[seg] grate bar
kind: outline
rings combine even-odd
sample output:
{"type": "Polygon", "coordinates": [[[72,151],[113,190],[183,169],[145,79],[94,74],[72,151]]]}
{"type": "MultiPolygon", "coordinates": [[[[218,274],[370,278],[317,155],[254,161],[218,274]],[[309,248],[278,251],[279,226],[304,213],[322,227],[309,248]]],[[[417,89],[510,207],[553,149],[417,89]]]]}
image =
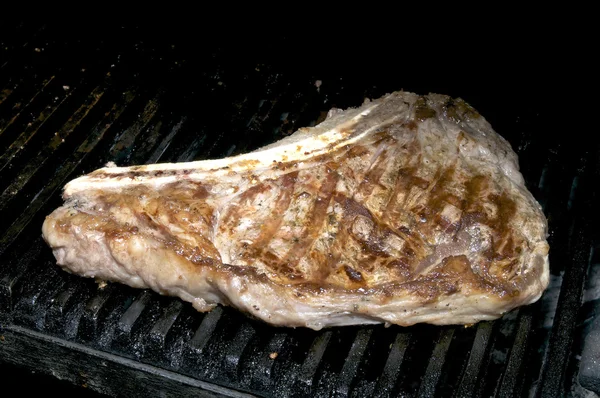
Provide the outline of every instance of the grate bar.
{"type": "Polygon", "coordinates": [[[21,167],[18,178],[14,180],[0,195],[0,213],[5,208],[7,203],[16,197],[15,194],[21,191],[35,173],[42,169],[49,159],[50,156],[59,148],[98,102],[103,95],[103,91],[100,87],[96,87],[92,92],[87,100],[73,115],[60,130],[56,132],[48,144],[42,148],[32,160],[23,167],[21,167]]]}
{"type": "Polygon", "coordinates": [[[0,115],[3,115],[0,119],[0,134],[4,131],[6,127],[10,125],[18,116],[35,98],[49,82],[54,76],[43,78],[48,75],[39,75],[31,76],[28,74],[17,79],[12,79],[7,82],[0,91],[0,115]],[[26,102],[24,107],[22,102],[26,102]]]}
{"type": "Polygon", "coordinates": [[[101,332],[100,326],[104,316],[103,311],[106,307],[109,300],[114,299],[114,294],[118,287],[114,284],[110,284],[105,287],[98,289],[98,292],[85,304],[83,316],[82,316],[77,333],[81,340],[86,341],[95,341],[99,336],[101,332]]]}
{"type": "Polygon", "coordinates": [[[512,346],[505,371],[497,393],[497,397],[502,398],[515,396],[517,388],[529,342],[531,326],[532,326],[532,314],[524,309],[520,309],[519,320],[515,340],[512,346]]]}
{"type": "Polygon", "coordinates": [[[319,334],[314,340],[309,350],[308,354],[301,367],[295,384],[295,389],[298,389],[306,395],[310,395],[310,391],[314,381],[317,371],[329,342],[332,336],[332,331],[327,331],[319,334]]]}
{"type": "MultiPolygon", "coordinates": [[[[250,101],[246,100],[244,110],[240,116],[236,116],[241,112],[235,111],[233,123],[226,121],[228,127],[225,129],[218,119],[207,125],[207,131],[216,132],[221,132],[213,138],[213,144],[202,154],[202,158],[219,157],[234,155],[248,150],[249,139],[253,148],[259,147],[277,138],[274,133],[274,131],[280,122],[278,115],[289,97],[289,87],[281,87],[281,91],[272,98],[260,101],[255,112],[250,111],[250,101]],[[238,140],[233,146],[227,141],[222,139],[233,132],[244,138],[238,140]]],[[[279,85],[278,81],[273,84],[279,85]]]]}
{"type": "Polygon", "coordinates": [[[74,309],[89,298],[90,291],[84,288],[86,280],[78,279],[70,275],[61,275],[65,280],[65,289],[60,292],[52,301],[47,313],[46,327],[50,332],[57,333],[61,332],[68,334],[69,330],[73,335],[75,329],[68,329],[69,322],[67,321],[69,314],[72,314],[74,309]]]}
{"type": "Polygon", "coordinates": [[[154,296],[152,292],[148,290],[142,290],[127,308],[116,324],[113,340],[113,347],[119,349],[128,350],[132,347],[135,332],[138,327],[142,313],[148,309],[148,305],[154,296]]]}
{"type": "Polygon", "coordinates": [[[244,322],[234,337],[225,348],[225,352],[223,357],[222,364],[225,374],[234,380],[240,379],[240,365],[241,359],[251,340],[256,334],[255,328],[248,322],[244,322]]]}
{"type": "Polygon", "coordinates": [[[217,306],[212,310],[205,315],[200,326],[199,327],[191,340],[189,341],[188,346],[196,353],[201,353],[204,349],[208,341],[212,335],[217,325],[223,314],[223,310],[221,306],[217,306]]]}
{"type": "Polygon", "coordinates": [[[143,110],[139,113],[135,122],[120,135],[109,151],[108,157],[117,164],[120,164],[129,157],[131,150],[138,135],[147,127],[158,110],[158,106],[160,101],[161,93],[156,96],[147,102],[143,110]]]}
{"type": "Polygon", "coordinates": [[[162,140],[146,161],[145,164],[151,164],[158,163],[163,156],[165,152],[169,147],[174,138],[179,132],[181,130],[182,126],[189,119],[186,117],[182,117],[173,127],[166,137],[162,140]]]}
{"type": "Polygon", "coordinates": [[[382,373],[378,380],[374,391],[373,396],[378,397],[390,397],[394,386],[399,376],[405,353],[410,341],[410,333],[399,332],[392,344],[382,373]]]}
{"type": "Polygon", "coordinates": [[[81,145],[77,148],[73,154],[64,164],[60,165],[55,174],[50,179],[50,184],[46,185],[41,191],[37,193],[31,203],[18,217],[0,238],[0,253],[4,252],[9,244],[13,242],[55,192],[64,185],[65,181],[76,172],[77,168],[86,157],[104,137],[113,124],[131,103],[136,96],[128,90],[123,96],[122,101],[116,102],[109,111],[107,116],[92,129],[91,133],[81,145]]]}
{"type": "Polygon", "coordinates": [[[41,331],[44,327],[47,310],[50,304],[49,299],[61,290],[64,286],[64,282],[61,278],[56,281],[56,267],[45,266],[44,267],[35,269],[35,276],[30,275],[27,279],[27,284],[30,290],[26,293],[22,294],[19,300],[15,305],[15,315],[13,318],[15,323],[19,323],[24,326],[29,326],[41,331]]]}
{"type": "Polygon", "coordinates": [[[547,353],[547,359],[542,370],[542,376],[545,381],[537,392],[542,397],[556,396],[564,387],[565,376],[572,345],[577,324],[577,319],[582,301],[586,275],[593,252],[592,231],[593,224],[589,216],[594,213],[597,204],[594,200],[595,185],[600,177],[600,153],[588,149],[584,156],[580,157],[577,190],[583,189],[590,185],[588,192],[593,192],[582,198],[573,191],[574,183],[570,184],[569,201],[572,208],[572,221],[569,225],[567,265],[565,269],[547,353]],[[577,206],[572,205],[577,202],[577,206]]]}
{"type": "Polygon", "coordinates": [[[127,151],[126,156],[120,156],[116,162],[131,165],[148,164],[157,162],[157,151],[159,156],[171,143],[171,142],[180,131],[182,123],[188,118],[171,115],[163,104],[167,101],[161,95],[159,108],[141,132],[136,138],[134,143],[127,151]],[[152,157],[156,159],[151,162],[152,157]]]}
{"type": "Polygon", "coordinates": [[[206,140],[207,136],[206,134],[201,134],[195,138],[185,150],[177,157],[176,162],[189,162],[195,160],[195,155],[199,152],[206,140]]]}
{"type": "Polygon", "coordinates": [[[338,378],[337,384],[334,390],[334,396],[345,397],[349,396],[351,387],[362,359],[369,344],[373,331],[370,327],[369,329],[363,329],[359,330],[350,350],[343,367],[338,378]]]}
{"type": "Polygon", "coordinates": [[[42,245],[32,245],[33,249],[26,252],[23,256],[8,263],[6,267],[2,270],[0,282],[0,308],[13,308],[16,293],[15,288],[17,284],[22,278],[26,277],[26,273],[34,264],[34,259],[38,257],[42,249],[42,245]]]}
{"type": "Polygon", "coordinates": [[[275,365],[280,353],[284,348],[288,339],[288,335],[285,333],[275,333],[273,337],[268,342],[264,350],[259,353],[259,357],[257,360],[256,370],[253,374],[253,379],[251,383],[262,387],[270,386],[273,382],[272,378],[275,365]]]}
{"type": "Polygon", "coordinates": [[[45,107],[33,121],[26,124],[24,129],[19,136],[15,138],[6,150],[4,154],[0,156],[0,172],[2,172],[13,163],[18,156],[22,156],[28,152],[28,145],[35,139],[40,139],[38,134],[46,125],[52,116],[56,114],[73,94],[75,90],[70,90],[65,93],[61,88],[53,87],[51,92],[47,95],[56,95],[52,104],[45,107]]]}
{"type": "Polygon", "coordinates": [[[573,265],[566,268],[553,327],[549,345],[548,358],[544,372],[545,383],[541,386],[541,397],[555,397],[562,388],[569,356],[579,310],[583,294],[583,287],[585,279],[585,272],[587,271],[592,252],[589,240],[589,235],[583,234],[575,240],[574,246],[573,265]]]}
{"type": "Polygon", "coordinates": [[[172,300],[164,310],[162,314],[154,324],[145,340],[147,347],[145,355],[155,358],[161,358],[166,361],[169,361],[168,355],[169,353],[166,346],[167,336],[176,320],[180,315],[183,309],[183,303],[178,300],[172,300]]]}
{"type": "Polygon", "coordinates": [[[446,355],[450,346],[454,333],[454,329],[443,329],[441,332],[437,342],[429,360],[429,362],[425,374],[422,379],[418,394],[419,397],[433,397],[436,389],[438,381],[441,375],[443,366],[446,359],[446,355]]]}
{"type": "Polygon", "coordinates": [[[138,320],[141,314],[147,306],[149,302],[154,296],[152,292],[148,290],[143,290],[136,298],[133,302],[127,309],[124,313],[119,321],[118,325],[118,329],[129,336],[135,324],[138,320]]]}
{"type": "Polygon", "coordinates": [[[458,389],[455,394],[456,397],[463,397],[480,396],[476,392],[478,389],[478,384],[482,383],[481,373],[484,369],[483,363],[485,358],[489,352],[489,345],[492,334],[493,326],[492,322],[483,322],[478,325],[477,330],[469,358],[458,389]]]}
{"type": "Polygon", "coordinates": [[[41,86],[27,102],[24,106],[15,104],[12,109],[17,111],[7,119],[0,119],[0,138],[5,141],[6,137],[6,131],[19,117],[25,110],[30,108],[35,102],[39,96],[46,92],[49,86],[54,82],[55,77],[54,75],[41,82],[41,86]]]}

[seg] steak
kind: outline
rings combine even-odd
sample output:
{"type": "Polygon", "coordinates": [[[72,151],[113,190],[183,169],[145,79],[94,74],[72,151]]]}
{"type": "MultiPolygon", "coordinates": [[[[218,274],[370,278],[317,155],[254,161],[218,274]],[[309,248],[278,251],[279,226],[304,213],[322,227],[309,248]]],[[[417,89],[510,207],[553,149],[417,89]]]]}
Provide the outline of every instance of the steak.
{"type": "Polygon", "coordinates": [[[68,182],[63,191],[64,204],[46,218],[42,233],[62,269],[75,274],[152,290],[188,301],[199,311],[208,311],[220,304],[231,306],[274,325],[320,329],[324,327],[382,322],[408,326],[416,323],[467,324],[498,318],[508,310],[537,301],[549,283],[547,221],[538,203],[527,189],[518,168],[518,160],[509,143],[493,131],[489,123],[464,101],[437,94],[422,96],[406,92],[395,92],[356,108],[330,111],[326,120],[313,128],[304,128],[275,143],[246,154],[222,159],[183,163],[103,168],[68,182]]]}

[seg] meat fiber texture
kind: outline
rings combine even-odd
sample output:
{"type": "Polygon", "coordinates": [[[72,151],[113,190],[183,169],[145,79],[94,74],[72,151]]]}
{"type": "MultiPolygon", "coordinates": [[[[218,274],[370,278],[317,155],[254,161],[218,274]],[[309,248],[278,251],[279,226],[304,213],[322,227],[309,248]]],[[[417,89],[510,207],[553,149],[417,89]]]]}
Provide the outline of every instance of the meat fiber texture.
{"type": "Polygon", "coordinates": [[[546,217],[526,186],[518,168],[518,160],[509,143],[496,133],[487,121],[464,101],[437,94],[422,96],[406,92],[395,92],[354,109],[332,110],[325,121],[251,153],[222,159],[182,163],[103,168],[69,182],[63,190],[64,204],[47,217],[43,225],[43,235],[62,269],[78,275],[145,288],[190,302],[199,311],[208,311],[220,304],[232,306],[255,318],[278,326],[318,328],[383,322],[406,326],[416,324],[469,324],[497,318],[511,309],[537,301],[548,284],[549,272],[546,217]]]}

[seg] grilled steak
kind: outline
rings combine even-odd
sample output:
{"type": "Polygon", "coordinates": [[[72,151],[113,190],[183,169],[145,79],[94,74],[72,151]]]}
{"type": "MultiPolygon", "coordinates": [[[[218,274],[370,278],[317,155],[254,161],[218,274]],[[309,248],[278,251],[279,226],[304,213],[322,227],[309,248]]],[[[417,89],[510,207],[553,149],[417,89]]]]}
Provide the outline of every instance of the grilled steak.
{"type": "Polygon", "coordinates": [[[191,302],[198,311],[206,311],[225,303],[272,324],[318,329],[329,326],[386,322],[405,326],[423,322],[435,324],[468,324],[497,318],[510,309],[537,301],[549,282],[547,223],[539,205],[525,186],[514,151],[473,108],[461,100],[434,94],[423,96],[398,91],[354,109],[330,111],[327,119],[316,127],[303,129],[276,143],[247,154],[218,160],[126,167],[105,167],[69,182],[64,189],[65,204],[48,216],[43,226],[43,236],[52,249],[59,265],[75,274],[149,289],[191,302]]]}

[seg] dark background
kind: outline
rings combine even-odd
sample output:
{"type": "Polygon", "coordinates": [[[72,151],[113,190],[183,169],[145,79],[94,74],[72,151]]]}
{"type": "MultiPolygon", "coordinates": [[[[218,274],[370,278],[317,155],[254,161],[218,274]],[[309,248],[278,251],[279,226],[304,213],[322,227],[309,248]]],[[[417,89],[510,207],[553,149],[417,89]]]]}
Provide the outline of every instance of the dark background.
{"type": "Polygon", "coordinates": [[[2,396],[9,398],[38,395],[53,393],[58,393],[64,397],[105,397],[106,395],[100,394],[94,391],[80,386],[76,386],[67,381],[59,380],[51,376],[37,372],[33,372],[24,368],[12,366],[0,363],[0,371],[3,388],[2,396]]]}

